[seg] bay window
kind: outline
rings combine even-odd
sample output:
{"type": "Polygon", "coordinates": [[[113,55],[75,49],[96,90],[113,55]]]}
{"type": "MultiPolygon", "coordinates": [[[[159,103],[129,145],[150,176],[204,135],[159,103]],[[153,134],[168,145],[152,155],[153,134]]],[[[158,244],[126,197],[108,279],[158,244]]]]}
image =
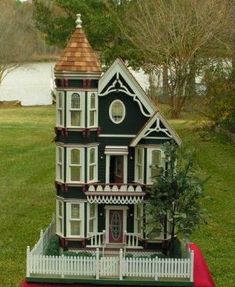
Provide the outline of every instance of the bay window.
{"type": "Polygon", "coordinates": [[[64,181],[64,149],[65,148],[58,146],[56,148],[56,180],[59,181],[64,181]]]}
{"type": "Polygon", "coordinates": [[[97,127],[98,125],[98,121],[97,106],[98,102],[97,97],[97,93],[91,92],[93,93],[88,93],[88,109],[87,113],[88,117],[87,123],[88,122],[87,126],[90,127],[97,127]]]}
{"type": "Polygon", "coordinates": [[[64,93],[60,91],[58,91],[56,95],[56,126],[61,127],[65,126],[64,125],[64,93]]]}
{"type": "Polygon", "coordinates": [[[83,128],[84,126],[84,93],[69,93],[68,91],[67,95],[68,107],[68,127],[77,128],[83,128]]]}
{"type": "Polygon", "coordinates": [[[84,148],[67,148],[67,180],[68,182],[83,183],[84,181],[84,168],[83,170],[84,162],[84,148]]]}
{"type": "Polygon", "coordinates": [[[72,237],[84,237],[84,203],[67,203],[67,236],[72,237]]]}
{"type": "Polygon", "coordinates": [[[147,182],[148,184],[152,184],[154,180],[154,178],[158,175],[159,171],[160,170],[158,169],[163,167],[163,152],[161,149],[157,148],[151,148],[149,149],[148,150],[148,154],[147,159],[148,157],[147,164],[148,162],[147,171],[147,182]]]}
{"type": "Polygon", "coordinates": [[[87,150],[87,157],[88,161],[87,170],[87,182],[92,182],[97,181],[97,174],[98,170],[97,166],[98,162],[97,153],[97,147],[89,147],[87,150]]]}
{"type": "Polygon", "coordinates": [[[144,175],[144,149],[139,147],[137,147],[135,151],[135,180],[136,182],[143,183],[144,175]]]}
{"type": "Polygon", "coordinates": [[[63,224],[64,226],[64,219],[63,221],[64,215],[64,206],[63,201],[57,200],[56,203],[56,233],[59,235],[63,235],[64,229],[63,224]]]}
{"type": "Polygon", "coordinates": [[[88,204],[87,213],[88,223],[87,221],[88,230],[88,234],[96,233],[97,231],[97,205],[95,204],[88,204]]]}

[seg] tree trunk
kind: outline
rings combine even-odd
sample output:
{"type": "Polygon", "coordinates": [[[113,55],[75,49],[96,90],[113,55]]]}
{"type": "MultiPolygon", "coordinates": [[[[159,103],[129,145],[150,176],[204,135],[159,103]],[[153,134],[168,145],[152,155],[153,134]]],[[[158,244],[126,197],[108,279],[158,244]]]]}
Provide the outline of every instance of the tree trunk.
{"type": "Polygon", "coordinates": [[[164,102],[167,102],[169,96],[168,75],[168,69],[166,65],[164,65],[163,68],[163,94],[164,102]]]}

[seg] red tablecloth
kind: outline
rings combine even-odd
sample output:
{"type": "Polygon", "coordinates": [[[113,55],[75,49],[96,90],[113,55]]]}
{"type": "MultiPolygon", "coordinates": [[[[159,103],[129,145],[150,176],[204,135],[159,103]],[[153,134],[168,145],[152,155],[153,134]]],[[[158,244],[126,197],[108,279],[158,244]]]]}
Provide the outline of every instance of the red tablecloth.
{"type": "Polygon", "coordinates": [[[215,283],[214,282],[207,264],[205,259],[201,251],[197,246],[196,244],[192,243],[189,244],[191,250],[194,250],[194,287],[215,287],[215,283]]]}

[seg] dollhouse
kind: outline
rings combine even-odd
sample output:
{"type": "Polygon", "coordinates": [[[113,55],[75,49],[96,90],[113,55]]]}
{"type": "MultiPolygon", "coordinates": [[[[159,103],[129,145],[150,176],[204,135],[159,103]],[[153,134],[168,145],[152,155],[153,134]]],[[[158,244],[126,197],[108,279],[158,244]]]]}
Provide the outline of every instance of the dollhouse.
{"type": "Polygon", "coordinates": [[[109,278],[120,280],[133,277],[138,278],[156,280],[161,277],[183,278],[185,286],[192,286],[192,256],[182,260],[180,265],[172,259],[171,263],[173,267],[165,271],[160,262],[150,258],[143,262],[137,255],[148,256],[161,247],[162,242],[167,239],[166,234],[162,233],[152,236],[146,233],[145,228],[148,223],[145,214],[148,202],[148,192],[151,187],[156,172],[155,165],[166,168],[167,162],[164,152],[164,143],[173,139],[177,145],[181,144],[180,138],[131,74],[123,61],[118,59],[103,73],[98,57],[90,45],[82,28],[82,22],[79,14],[76,23],[76,28],[69,41],[54,70],[56,89],[56,125],[55,129],[56,157],[56,205],[55,232],[59,242],[61,250],[76,252],[90,252],[96,256],[86,258],[57,256],[58,258],[43,255],[44,247],[39,247],[39,243],[31,252],[28,248],[27,257],[27,278],[32,281],[48,278],[53,281],[59,276],[60,280],[66,280],[76,282],[90,276],[94,279],[109,278]],[[129,253],[135,256],[137,261],[130,263],[125,255],[129,253]],[[162,268],[159,275],[155,268],[162,268]]]}
{"type": "Polygon", "coordinates": [[[55,68],[55,78],[57,91],[56,104],[56,195],[56,232],[60,239],[61,246],[66,249],[93,247],[116,248],[126,247],[133,248],[147,248],[156,241],[160,241],[164,239],[161,234],[158,238],[147,239],[144,233],[143,222],[146,199],[146,192],[151,185],[155,166],[165,167],[166,163],[164,156],[163,144],[172,139],[179,145],[180,139],[145,93],[121,60],[117,59],[105,73],[101,74],[101,65],[95,53],[92,49],[81,27],[81,20],[78,19],[76,29],[55,68]]]}

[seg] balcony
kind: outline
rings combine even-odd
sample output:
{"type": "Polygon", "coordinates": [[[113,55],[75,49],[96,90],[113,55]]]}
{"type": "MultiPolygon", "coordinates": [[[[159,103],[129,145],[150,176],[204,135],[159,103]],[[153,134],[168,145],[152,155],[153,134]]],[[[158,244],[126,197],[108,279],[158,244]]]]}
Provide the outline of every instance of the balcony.
{"type": "Polygon", "coordinates": [[[94,184],[88,185],[88,186],[85,193],[89,202],[92,203],[97,203],[102,204],[100,203],[113,204],[134,204],[141,203],[143,200],[145,193],[145,186],[138,184],[121,184],[112,183],[108,184],[94,184]]]}

